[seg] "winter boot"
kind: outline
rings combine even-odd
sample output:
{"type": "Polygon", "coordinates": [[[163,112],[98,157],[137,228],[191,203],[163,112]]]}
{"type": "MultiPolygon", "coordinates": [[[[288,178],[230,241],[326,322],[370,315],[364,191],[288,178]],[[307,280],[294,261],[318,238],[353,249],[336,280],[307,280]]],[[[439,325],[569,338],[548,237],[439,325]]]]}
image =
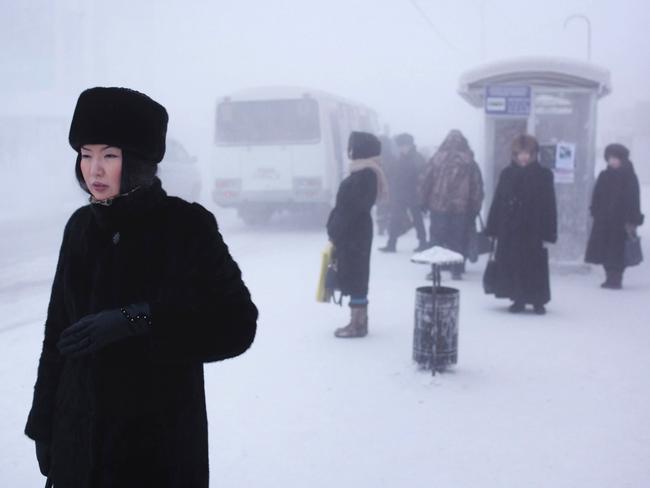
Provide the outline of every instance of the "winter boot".
{"type": "Polygon", "coordinates": [[[546,313],[546,309],[544,305],[542,304],[536,304],[532,307],[534,308],[534,313],[538,315],[545,315],[546,313]]]}
{"type": "Polygon", "coordinates": [[[360,338],[366,336],[368,332],[368,320],[367,305],[362,306],[356,306],[350,307],[351,313],[351,321],[346,327],[340,328],[335,331],[335,336],[339,338],[360,338]]]}
{"type": "Polygon", "coordinates": [[[423,252],[424,251],[430,248],[426,240],[420,240],[419,243],[418,247],[417,247],[412,251],[415,253],[423,252]]]}
{"type": "Polygon", "coordinates": [[[605,289],[618,290],[622,289],[622,284],[623,272],[615,271],[606,271],[606,281],[600,286],[605,289]]]}
{"type": "Polygon", "coordinates": [[[514,314],[523,312],[525,309],[525,302],[515,301],[509,308],[509,312],[514,314]]]}

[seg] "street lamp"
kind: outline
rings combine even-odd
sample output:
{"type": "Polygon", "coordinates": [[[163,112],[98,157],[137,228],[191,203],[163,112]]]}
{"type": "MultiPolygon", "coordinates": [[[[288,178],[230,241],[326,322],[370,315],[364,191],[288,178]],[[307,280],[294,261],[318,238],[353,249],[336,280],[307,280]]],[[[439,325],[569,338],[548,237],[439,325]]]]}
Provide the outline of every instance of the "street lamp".
{"type": "Polygon", "coordinates": [[[582,20],[586,23],[587,27],[588,41],[588,60],[591,61],[592,43],[592,28],[590,19],[585,15],[579,14],[575,14],[570,16],[565,20],[564,27],[565,29],[570,22],[574,20],[582,20]]]}

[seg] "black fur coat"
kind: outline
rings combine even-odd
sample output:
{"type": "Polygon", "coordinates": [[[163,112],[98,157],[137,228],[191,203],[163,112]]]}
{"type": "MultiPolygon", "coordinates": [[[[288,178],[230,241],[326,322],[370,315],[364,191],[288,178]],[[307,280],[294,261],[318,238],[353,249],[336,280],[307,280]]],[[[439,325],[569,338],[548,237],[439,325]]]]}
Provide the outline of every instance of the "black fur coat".
{"type": "Polygon", "coordinates": [[[213,215],[199,205],[166,195],[157,178],[152,186],[116,200],[112,206],[88,205],[77,210],[66,225],[49,305],[33,403],[25,431],[31,439],[50,442],[52,451],[50,476],[57,488],[96,487],[208,487],[208,446],[203,364],[240,355],[250,346],[255,336],[257,312],[238,268],[223,241],[213,215]],[[143,337],[134,337],[115,343],[96,353],[76,359],[65,359],[55,347],[62,330],[86,315],[139,302],[149,302],[152,319],[151,333],[143,337]]]}

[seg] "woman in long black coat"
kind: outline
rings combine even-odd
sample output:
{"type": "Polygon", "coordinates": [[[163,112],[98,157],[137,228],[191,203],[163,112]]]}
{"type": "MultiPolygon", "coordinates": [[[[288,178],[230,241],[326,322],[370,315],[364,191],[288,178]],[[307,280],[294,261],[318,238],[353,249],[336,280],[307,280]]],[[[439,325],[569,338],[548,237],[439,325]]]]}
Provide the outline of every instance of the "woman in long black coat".
{"type": "Polygon", "coordinates": [[[257,311],[220,234],[214,216],[199,205],[166,195],[154,173],[164,153],[167,118],[166,109],[142,93],[122,88],[96,88],[84,91],[79,98],[70,130],[70,143],[77,152],[76,172],[80,186],[91,194],[91,204],[77,210],[66,225],[50,299],[34,397],[25,432],[35,442],[40,469],[57,488],[106,487],[208,487],[208,446],[203,364],[240,355],[252,344],[256,329],[257,311]]]}
{"type": "Polygon", "coordinates": [[[368,296],[370,269],[370,260],[373,235],[373,224],[371,211],[378,197],[386,196],[387,188],[386,179],[380,165],[381,143],[376,136],[363,132],[351,132],[348,145],[348,154],[351,160],[349,176],[342,181],[337,194],[335,207],[330,214],[327,225],[327,229],[330,241],[334,244],[338,268],[339,284],[343,295],[350,296],[351,319],[348,325],[335,331],[335,336],[340,338],[363,337],[368,334],[368,296]]]}
{"type": "Polygon", "coordinates": [[[514,302],[509,309],[512,313],[522,312],[527,304],[533,305],[535,312],[539,314],[545,314],[545,306],[550,300],[550,285],[548,265],[548,253],[543,243],[554,243],[557,238],[557,215],[554,185],[554,176],[550,170],[541,166],[537,160],[539,148],[537,141],[531,135],[521,135],[514,141],[512,149],[512,163],[502,171],[489,214],[487,225],[487,234],[497,239],[495,258],[496,263],[495,280],[495,295],[499,298],[509,298],[514,302]]]}
{"type": "Polygon", "coordinates": [[[610,144],[604,152],[608,167],[600,173],[594,188],[590,210],[594,220],[586,254],[586,262],[603,265],[606,273],[606,281],[600,286],[610,289],[621,289],[625,267],[624,254],[625,243],[628,235],[635,235],[637,227],[643,224],[644,218],[640,206],[640,192],[639,183],[632,163],[629,158],[629,150],[621,144],[610,144]]]}

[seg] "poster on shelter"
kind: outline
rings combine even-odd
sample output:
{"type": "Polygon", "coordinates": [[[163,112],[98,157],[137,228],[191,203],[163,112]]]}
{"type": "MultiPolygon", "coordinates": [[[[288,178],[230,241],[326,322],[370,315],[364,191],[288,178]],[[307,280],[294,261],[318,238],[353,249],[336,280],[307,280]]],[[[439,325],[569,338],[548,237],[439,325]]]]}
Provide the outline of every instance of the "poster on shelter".
{"type": "Polygon", "coordinates": [[[559,142],[556,147],[555,164],[553,169],[556,183],[571,184],[575,182],[576,156],[576,143],[559,142]]]}

